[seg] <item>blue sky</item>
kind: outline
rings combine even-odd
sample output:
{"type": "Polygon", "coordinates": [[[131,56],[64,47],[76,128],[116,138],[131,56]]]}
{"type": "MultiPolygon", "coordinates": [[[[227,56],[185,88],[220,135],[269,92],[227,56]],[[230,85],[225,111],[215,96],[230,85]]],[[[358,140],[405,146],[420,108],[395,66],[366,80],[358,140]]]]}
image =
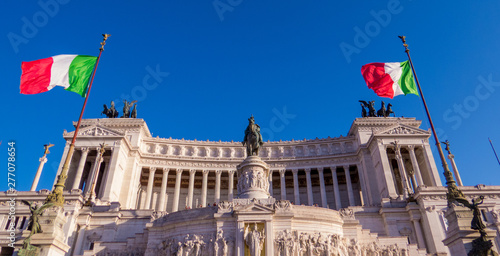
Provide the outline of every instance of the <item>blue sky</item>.
{"type": "MultiPolygon", "coordinates": [[[[83,100],[79,95],[57,88],[39,95],[20,95],[19,88],[22,62],[63,54],[97,55],[102,32],[111,34],[101,58],[84,118],[99,118],[103,104],[123,99],[138,100],[138,116],[146,121],[153,136],[205,140],[240,141],[251,113],[263,129],[264,140],[311,139],[346,135],[354,118],[361,116],[358,100],[376,100],[377,109],[381,100],[392,104],[397,115],[423,120],[422,129],[429,128],[420,98],[414,95],[400,96],[393,99],[380,98],[367,88],[360,73],[361,66],[371,62],[399,62],[407,59],[398,35],[406,34],[416,71],[441,140],[449,140],[465,185],[500,185],[500,167],[487,140],[489,136],[500,152],[499,116],[500,76],[499,65],[500,1],[452,2],[408,1],[313,1],[210,0],[204,1],[110,1],[43,0],[39,1],[9,0],[0,2],[1,33],[3,98],[0,104],[3,114],[1,130],[0,161],[4,178],[0,180],[0,190],[7,190],[7,142],[16,141],[17,190],[29,190],[43,151],[43,144],[54,143],[37,189],[51,189],[64,146],[63,130],[73,130],[72,122],[78,119],[83,100]]],[[[435,152],[436,165],[443,170],[435,152]]]]}

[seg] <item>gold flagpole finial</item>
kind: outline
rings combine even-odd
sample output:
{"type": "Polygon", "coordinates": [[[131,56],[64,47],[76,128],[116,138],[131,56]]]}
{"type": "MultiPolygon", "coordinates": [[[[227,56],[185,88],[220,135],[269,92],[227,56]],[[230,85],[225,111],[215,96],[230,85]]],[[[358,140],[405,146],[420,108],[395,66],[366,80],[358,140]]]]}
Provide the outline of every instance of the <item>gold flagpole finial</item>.
{"type": "Polygon", "coordinates": [[[109,34],[102,34],[103,38],[103,41],[100,43],[101,45],[100,51],[103,51],[104,49],[104,45],[106,44],[106,40],[112,35],[109,34]]]}

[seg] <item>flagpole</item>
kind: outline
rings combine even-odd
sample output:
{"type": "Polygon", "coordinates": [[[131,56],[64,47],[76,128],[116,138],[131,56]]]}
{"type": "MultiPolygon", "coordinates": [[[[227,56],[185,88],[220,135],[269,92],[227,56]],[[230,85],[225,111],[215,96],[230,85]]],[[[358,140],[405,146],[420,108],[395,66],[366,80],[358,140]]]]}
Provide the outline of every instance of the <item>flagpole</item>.
{"type": "Polygon", "coordinates": [[[108,34],[103,34],[103,41],[100,43],[101,45],[94,69],[92,75],[88,88],[84,102],[74,133],[61,173],[58,178],[57,182],[54,186],[53,192],[46,197],[45,203],[52,203],[55,205],[62,206],[64,203],[63,189],[65,188],[65,184],[67,177],[67,170],[68,172],[70,162],[74,152],[75,143],[83,115],[90,92],[100,58],[107,40],[110,35],[108,34]]]}
{"type": "Polygon", "coordinates": [[[456,183],[446,161],[446,159],[444,154],[436,132],[429,111],[418,79],[412,61],[409,51],[408,46],[406,43],[405,36],[397,36],[402,40],[405,51],[407,54],[417,86],[427,115],[436,144],[441,161],[444,171],[444,175],[446,179],[446,184],[448,189],[447,194],[447,198],[449,202],[456,200],[462,202],[466,201],[465,197],[461,190],[456,186],[456,183]]]}
{"type": "Polygon", "coordinates": [[[490,138],[488,138],[491,146],[498,162],[500,166],[500,161],[497,154],[495,149],[490,138]]]}

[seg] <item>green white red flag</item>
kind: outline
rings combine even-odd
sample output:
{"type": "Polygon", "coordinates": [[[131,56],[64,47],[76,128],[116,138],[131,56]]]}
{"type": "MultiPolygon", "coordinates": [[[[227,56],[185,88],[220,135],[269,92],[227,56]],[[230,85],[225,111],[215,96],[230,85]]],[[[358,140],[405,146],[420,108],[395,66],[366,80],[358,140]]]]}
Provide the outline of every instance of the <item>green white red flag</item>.
{"type": "Polygon", "coordinates": [[[48,91],[57,86],[63,86],[66,90],[78,93],[83,97],[85,97],[89,79],[96,63],[97,57],[84,55],[58,55],[53,57],[27,62],[22,62],[22,70],[20,90],[21,94],[36,94],[48,91]]]}
{"type": "Polygon", "coordinates": [[[413,76],[410,65],[408,61],[403,62],[383,63],[372,63],[362,66],[361,71],[362,74],[368,87],[374,91],[378,96],[392,98],[395,96],[405,94],[412,94],[419,95],[413,76]]]}

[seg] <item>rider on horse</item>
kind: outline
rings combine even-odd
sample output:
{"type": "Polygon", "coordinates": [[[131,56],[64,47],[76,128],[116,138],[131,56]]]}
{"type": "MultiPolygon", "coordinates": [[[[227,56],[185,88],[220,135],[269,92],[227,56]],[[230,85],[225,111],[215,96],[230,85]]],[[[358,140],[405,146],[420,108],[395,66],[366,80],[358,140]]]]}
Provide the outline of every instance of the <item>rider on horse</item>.
{"type": "Polygon", "coordinates": [[[257,123],[256,125],[253,115],[247,120],[249,120],[249,124],[246,129],[245,131],[245,135],[244,139],[241,144],[245,145],[246,143],[247,151],[247,156],[256,155],[258,156],[258,151],[260,147],[260,146],[264,144],[262,138],[262,136],[260,132],[260,127],[257,123]]]}

